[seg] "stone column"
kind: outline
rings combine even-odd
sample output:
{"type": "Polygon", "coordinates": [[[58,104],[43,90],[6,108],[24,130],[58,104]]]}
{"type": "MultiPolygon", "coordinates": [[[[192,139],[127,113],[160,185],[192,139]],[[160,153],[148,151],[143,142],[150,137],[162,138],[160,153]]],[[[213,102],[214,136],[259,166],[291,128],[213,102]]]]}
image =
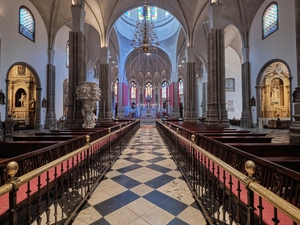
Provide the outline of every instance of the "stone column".
{"type": "Polygon", "coordinates": [[[110,71],[109,64],[109,49],[106,47],[100,49],[100,61],[96,64],[97,68],[97,71],[99,71],[99,85],[101,92],[101,99],[99,105],[98,120],[99,122],[104,121],[111,121],[112,119],[112,109],[111,104],[112,100],[111,81],[110,71]]]}
{"type": "Polygon", "coordinates": [[[294,105],[294,116],[293,114],[294,120],[290,128],[290,135],[289,142],[292,143],[300,144],[300,2],[299,0],[295,0],[295,11],[296,35],[296,45],[297,51],[296,55],[297,59],[297,86],[295,89],[296,97],[294,105]]]}
{"type": "Polygon", "coordinates": [[[36,88],[36,97],[35,112],[36,112],[35,115],[35,130],[41,130],[42,126],[41,125],[41,103],[42,99],[41,98],[41,94],[42,88],[36,88]]]}
{"type": "Polygon", "coordinates": [[[72,5],[71,9],[72,13],[73,23],[73,30],[69,34],[69,45],[70,51],[69,58],[70,56],[69,67],[69,100],[67,118],[65,126],[69,128],[81,128],[83,123],[84,123],[82,113],[82,105],[81,101],[77,100],[76,91],[76,87],[80,81],[86,81],[87,67],[87,45],[86,38],[84,34],[84,19],[85,13],[82,5],[77,5],[72,5]]]}
{"type": "Polygon", "coordinates": [[[197,84],[196,71],[194,59],[194,49],[190,47],[189,46],[186,50],[186,60],[187,58],[186,67],[186,78],[184,92],[185,103],[184,110],[184,120],[187,121],[193,121],[198,120],[198,116],[197,107],[198,102],[197,97],[198,99],[197,90],[197,84]]]}
{"type": "Polygon", "coordinates": [[[179,87],[178,80],[177,82],[173,82],[173,98],[174,104],[172,113],[172,117],[178,118],[180,117],[179,108],[179,87]]]}
{"type": "Polygon", "coordinates": [[[125,96],[123,96],[123,93],[125,93],[125,90],[123,90],[124,85],[125,87],[123,80],[119,80],[118,87],[118,97],[117,95],[118,99],[118,118],[125,118],[125,114],[123,102],[123,97],[124,99],[124,100],[126,99],[125,96]]]}
{"type": "Polygon", "coordinates": [[[249,49],[248,47],[243,49],[243,57],[245,62],[242,65],[242,104],[241,123],[241,127],[246,128],[251,128],[251,121],[250,102],[250,64],[248,59],[249,53],[249,49]]]}
{"type": "MultiPolygon", "coordinates": [[[[48,56],[49,62],[47,66],[47,106],[46,119],[45,128],[47,129],[51,129],[53,123],[54,124],[56,122],[55,103],[55,84],[56,72],[56,68],[54,65],[54,59],[55,51],[51,49],[49,49],[48,52],[48,56]]],[[[36,102],[38,103],[38,101],[36,98],[36,102]]]]}
{"type": "Polygon", "coordinates": [[[211,4],[209,15],[210,23],[210,29],[208,37],[208,98],[207,107],[208,105],[207,118],[207,125],[215,127],[229,127],[229,123],[228,118],[226,107],[225,79],[225,51],[224,30],[220,28],[219,21],[221,13],[221,9],[222,5],[218,3],[211,4]]]}

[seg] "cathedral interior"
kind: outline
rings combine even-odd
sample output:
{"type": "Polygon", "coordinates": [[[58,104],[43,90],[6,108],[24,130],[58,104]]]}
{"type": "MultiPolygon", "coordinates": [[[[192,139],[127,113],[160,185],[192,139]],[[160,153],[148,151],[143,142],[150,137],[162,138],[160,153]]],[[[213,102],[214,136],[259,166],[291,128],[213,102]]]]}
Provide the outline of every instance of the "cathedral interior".
{"type": "MultiPolygon", "coordinates": [[[[83,158],[72,156],[65,162],[61,162],[61,177],[65,176],[65,171],[76,168],[59,184],[53,184],[56,194],[45,188],[41,192],[48,194],[46,208],[50,211],[50,192],[55,196],[55,208],[61,196],[75,199],[75,194],[66,190],[71,189],[79,193],[79,184],[89,190],[85,196],[81,192],[82,201],[87,201],[90,196],[89,184],[99,182],[101,191],[96,196],[107,196],[99,201],[89,200],[88,210],[96,210],[91,221],[87,222],[85,216],[78,218],[73,224],[123,224],[116,212],[123,213],[130,208],[136,223],[128,217],[127,224],[219,224],[215,219],[226,212],[207,205],[215,200],[230,213],[223,224],[246,224],[245,218],[255,225],[263,207],[257,206],[259,213],[245,203],[242,208],[247,214],[240,220],[238,215],[233,219],[230,210],[239,212],[240,205],[231,206],[231,183],[222,185],[213,179],[206,181],[209,171],[213,171],[210,178],[220,176],[209,160],[222,160],[242,173],[247,174],[252,186],[252,171],[239,165],[252,157],[236,156],[234,148],[242,148],[257,156],[257,180],[274,194],[283,197],[299,210],[298,196],[300,184],[296,163],[300,162],[296,153],[290,151],[299,147],[300,139],[300,0],[294,0],[124,0],[107,1],[101,0],[0,0],[0,128],[1,132],[0,153],[0,200],[3,196],[1,186],[8,178],[6,171],[7,159],[16,157],[10,149],[23,154],[29,144],[35,150],[54,144],[59,144],[48,154],[40,155],[33,159],[18,158],[22,176],[46,165],[52,160],[60,160],[72,150],[82,150],[83,158]],[[180,184],[184,178],[188,186],[181,186],[180,192],[184,192],[185,200],[179,198],[182,210],[177,211],[166,203],[156,204],[153,196],[158,190],[167,195],[163,185],[155,186],[156,182],[180,184]],[[286,159],[279,166],[286,166],[287,160],[292,171],[277,175],[283,171],[272,164],[278,162],[278,157],[270,165],[263,160],[272,157],[264,154],[266,148],[275,150],[282,145],[282,150],[276,155],[286,159]],[[125,209],[107,212],[102,211],[107,205],[112,206],[117,197],[122,200],[134,197],[137,202],[125,209]],[[198,165],[198,158],[192,162],[191,157],[203,157],[200,153],[190,155],[189,148],[201,151],[198,147],[208,150],[213,156],[205,153],[203,158],[209,157],[208,161],[198,165]],[[161,207],[151,214],[139,212],[139,201],[151,208],[155,205],[161,207]],[[102,157],[85,160],[95,149],[103,147],[107,152],[96,155],[102,157]],[[15,121],[14,133],[6,131],[8,117],[15,121]],[[267,168],[275,174],[265,175],[271,183],[264,184],[262,171],[267,168]],[[68,145],[68,139],[84,133],[88,131],[88,137],[82,137],[68,145]],[[144,185],[139,189],[123,183],[124,176],[137,185],[144,185]],[[124,151],[114,153],[106,144],[111,143],[124,151]],[[225,160],[221,153],[229,148],[233,153],[225,160]],[[199,213],[199,209],[212,213],[211,220],[199,213]],[[245,136],[242,132],[252,132],[239,145],[235,141],[245,136]],[[200,170],[205,167],[205,182],[199,178],[200,170]],[[284,140],[275,148],[277,133],[284,140]],[[269,147],[257,147],[250,138],[269,147]],[[185,151],[172,152],[173,146],[181,147],[185,151]],[[137,167],[143,176],[138,178],[137,171],[126,174],[137,167]],[[192,198],[186,189],[191,189],[199,205],[192,198]],[[158,223],[153,218],[160,213],[162,222],[158,223]],[[116,189],[107,190],[105,186],[113,183],[116,189]],[[202,187],[206,187],[204,194],[195,196],[202,187]],[[223,144],[215,143],[221,132],[223,144]],[[83,150],[90,143],[93,148],[83,150]],[[54,131],[61,137],[52,137],[54,131]],[[78,180],[72,185],[75,174],[78,180]],[[100,175],[94,175],[103,167],[100,175]],[[189,218],[187,211],[191,214],[197,215],[189,218]],[[107,197],[114,191],[113,198],[107,197]],[[176,157],[179,162],[172,164],[176,157]],[[252,153],[257,148],[260,153],[252,153]],[[179,139],[172,139],[173,135],[179,139]]],[[[62,224],[70,224],[73,211],[77,207],[75,203],[65,211],[65,202],[62,202],[62,224]]],[[[59,180],[57,170],[59,163],[48,171],[47,182],[59,180]]],[[[13,210],[5,210],[0,211],[0,223],[9,217],[14,218],[13,210]]],[[[34,196],[37,209],[44,198],[34,196]]],[[[169,184],[173,197],[179,193],[169,184]]],[[[22,182],[14,178],[14,174],[10,177],[10,182],[22,182]]],[[[234,180],[243,183],[236,172],[234,180]]],[[[26,195],[23,200],[30,197],[29,187],[26,195]]],[[[269,220],[277,221],[277,214],[269,220]]],[[[27,206],[27,216],[31,209],[27,206]]],[[[37,215],[35,219],[39,221],[41,217],[37,215]]],[[[272,224],[266,221],[259,224],[272,224]]],[[[235,187],[238,193],[241,187],[235,187]]],[[[51,220],[48,214],[47,223],[51,220]]],[[[293,217],[294,224],[298,221],[293,217]]]]}

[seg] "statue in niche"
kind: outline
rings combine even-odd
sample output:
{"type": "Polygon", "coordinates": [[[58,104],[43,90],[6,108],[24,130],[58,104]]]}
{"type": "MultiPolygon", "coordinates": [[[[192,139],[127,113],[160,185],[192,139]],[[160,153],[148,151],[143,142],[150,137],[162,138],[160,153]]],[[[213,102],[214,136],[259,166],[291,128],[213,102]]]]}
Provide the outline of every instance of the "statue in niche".
{"type": "Polygon", "coordinates": [[[47,99],[46,101],[45,96],[42,101],[42,108],[47,108],[47,99]]]}
{"type": "Polygon", "coordinates": [[[26,99],[26,95],[23,94],[25,93],[21,93],[21,97],[20,97],[19,101],[21,104],[20,108],[21,107],[25,107],[26,105],[26,101],[25,103],[26,99]]]}
{"type": "Polygon", "coordinates": [[[32,98],[29,103],[29,109],[31,110],[35,110],[35,106],[36,102],[34,98],[32,98]]]}
{"type": "Polygon", "coordinates": [[[280,90],[278,86],[274,86],[272,87],[271,96],[271,105],[277,104],[277,106],[280,102],[280,90]]]}
{"type": "Polygon", "coordinates": [[[4,105],[5,103],[5,96],[2,90],[0,90],[0,104],[4,105]]]}

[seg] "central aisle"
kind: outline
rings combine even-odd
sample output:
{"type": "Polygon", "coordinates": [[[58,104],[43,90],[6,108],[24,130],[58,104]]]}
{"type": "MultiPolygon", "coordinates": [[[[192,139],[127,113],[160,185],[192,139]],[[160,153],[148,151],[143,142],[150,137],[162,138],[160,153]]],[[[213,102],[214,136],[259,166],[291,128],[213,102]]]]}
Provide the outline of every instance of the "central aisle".
{"type": "Polygon", "coordinates": [[[182,177],[157,131],[154,127],[152,128],[140,128],[121,155],[94,192],[86,205],[75,219],[74,225],[81,225],[85,224],[94,225],[168,225],[204,225],[205,221],[185,182],[182,177]]]}

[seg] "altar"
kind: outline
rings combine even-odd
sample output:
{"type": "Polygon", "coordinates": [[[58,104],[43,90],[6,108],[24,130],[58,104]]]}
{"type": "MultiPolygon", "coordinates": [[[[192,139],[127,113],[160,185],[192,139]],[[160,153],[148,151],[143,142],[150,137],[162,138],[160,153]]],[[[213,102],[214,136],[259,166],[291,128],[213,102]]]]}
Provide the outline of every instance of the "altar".
{"type": "Polygon", "coordinates": [[[146,103],[148,103],[144,106],[146,107],[142,107],[141,112],[141,118],[156,118],[157,112],[157,111],[153,106],[151,103],[152,98],[148,95],[145,100],[146,100],[146,103]]]}
{"type": "Polygon", "coordinates": [[[156,114],[157,114],[156,110],[149,108],[151,109],[144,108],[146,109],[141,110],[141,117],[144,118],[150,117],[151,118],[156,118],[156,114]]]}

